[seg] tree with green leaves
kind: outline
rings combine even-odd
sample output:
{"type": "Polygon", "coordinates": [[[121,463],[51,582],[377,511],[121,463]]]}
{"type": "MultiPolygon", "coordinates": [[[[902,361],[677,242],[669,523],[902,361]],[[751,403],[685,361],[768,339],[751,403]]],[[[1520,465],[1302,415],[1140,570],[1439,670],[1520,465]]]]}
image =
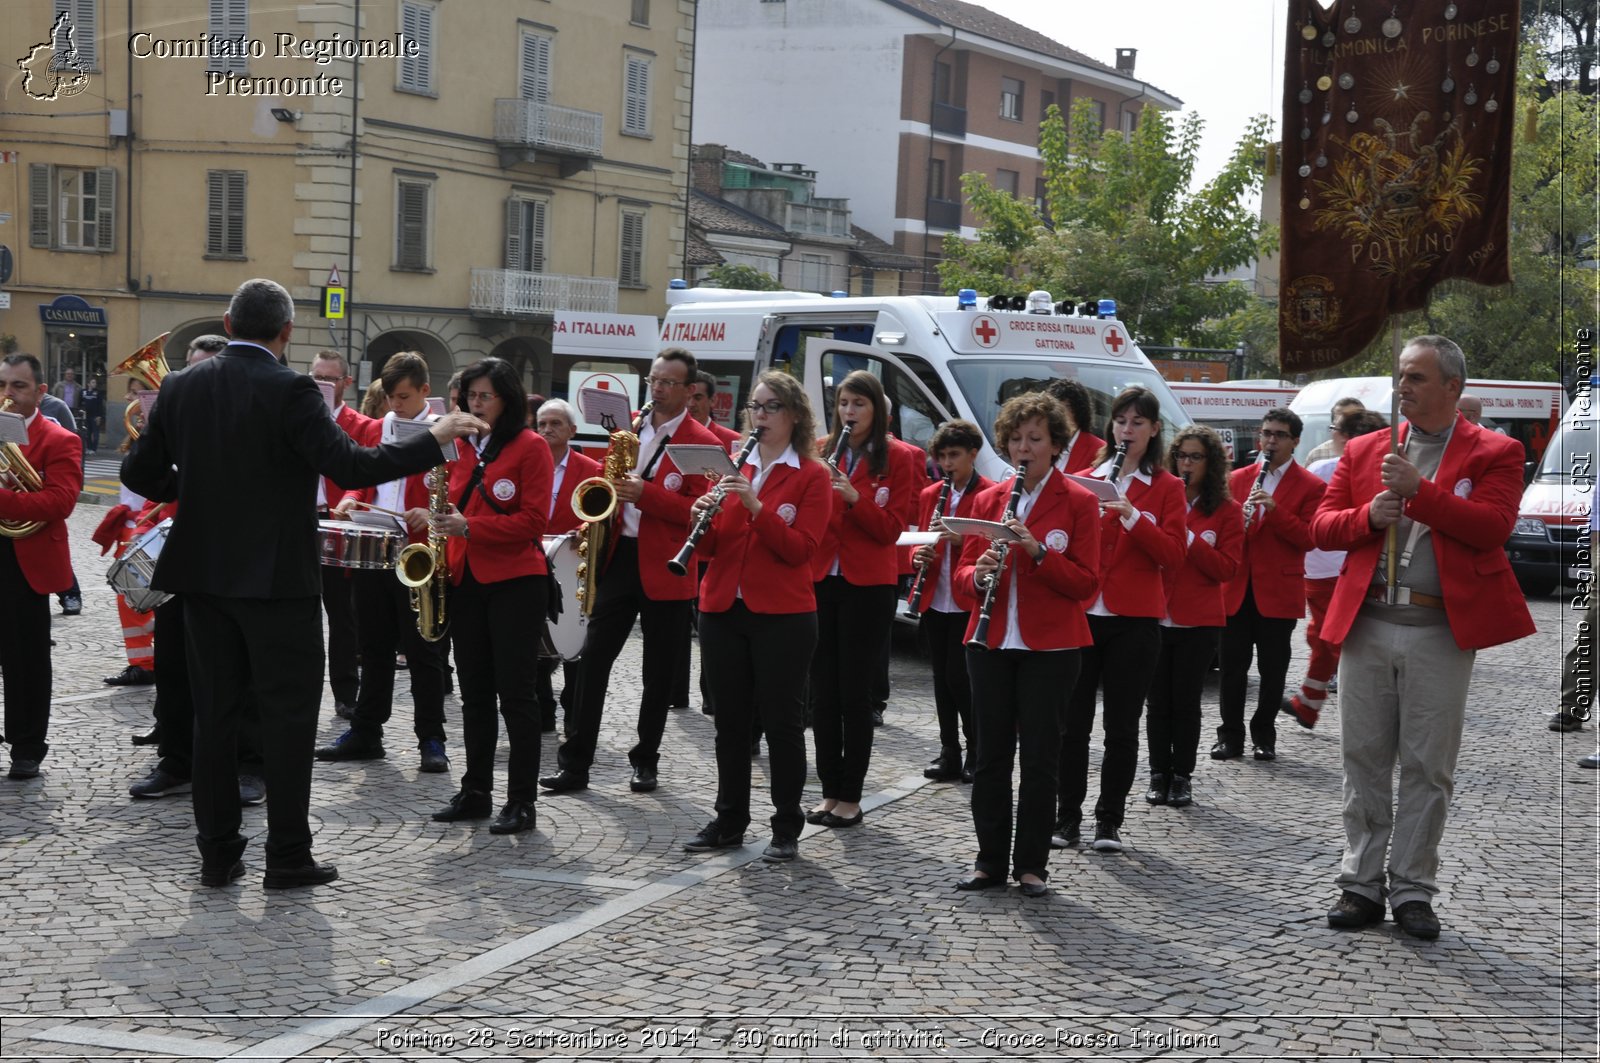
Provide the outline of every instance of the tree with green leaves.
{"type": "Polygon", "coordinates": [[[1205,323],[1246,306],[1252,297],[1244,284],[1208,281],[1276,248],[1276,227],[1263,227],[1249,204],[1262,187],[1261,160],[1270,123],[1264,115],[1252,119],[1225,169],[1195,193],[1189,190],[1204,121],[1192,113],[1175,126],[1170,115],[1147,105],[1132,135],[1103,129],[1086,99],[1074,106],[1070,126],[1057,106],[1050,106],[1040,132],[1046,197],[1043,217],[1031,204],[992,187],[981,172],[962,175],[963,196],[983,223],[975,243],[947,235],[939,271],[946,291],[969,287],[987,293],[1021,293],[1040,288],[1073,300],[1108,297],[1118,300],[1119,315],[1143,343],[1167,345],[1196,342],[1205,323]]]}
{"type": "MultiPolygon", "coordinates": [[[[1521,22],[1524,39],[1534,41],[1541,55],[1556,75],[1549,80],[1555,82],[1570,79],[1570,86],[1582,95],[1594,97],[1596,93],[1595,69],[1600,53],[1597,49],[1597,24],[1600,20],[1600,0],[1522,0],[1521,22]]],[[[1546,85],[1546,96],[1554,92],[1553,86],[1546,85]]]]}
{"type": "Polygon", "coordinates": [[[782,289],[779,281],[771,275],[755,267],[743,264],[722,263],[707,271],[705,278],[713,286],[734,290],[774,291],[782,289]]]}

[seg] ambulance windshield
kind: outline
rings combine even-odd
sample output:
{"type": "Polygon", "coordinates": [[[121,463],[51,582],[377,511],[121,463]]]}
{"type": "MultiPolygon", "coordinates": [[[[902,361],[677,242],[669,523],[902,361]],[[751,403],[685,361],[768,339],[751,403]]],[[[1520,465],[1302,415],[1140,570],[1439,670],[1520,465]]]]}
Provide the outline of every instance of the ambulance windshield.
{"type": "Polygon", "coordinates": [[[1089,392],[1093,409],[1092,424],[1080,426],[1104,438],[1111,403],[1118,392],[1130,386],[1138,385],[1152,389],[1160,398],[1164,435],[1169,439],[1174,429],[1191,424],[1191,419],[1157,372],[1147,366],[1090,365],[1032,359],[976,358],[952,359],[949,367],[984,433],[992,439],[993,424],[1002,404],[1015,395],[1044,388],[1053,378],[1066,377],[1078,380],[1089,392]]]}

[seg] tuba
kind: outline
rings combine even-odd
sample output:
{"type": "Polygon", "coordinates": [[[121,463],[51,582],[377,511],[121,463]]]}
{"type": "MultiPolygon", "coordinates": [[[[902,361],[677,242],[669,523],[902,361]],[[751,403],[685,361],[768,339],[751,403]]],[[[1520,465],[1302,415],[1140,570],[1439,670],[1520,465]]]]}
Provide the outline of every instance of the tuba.
{"type": "MultiPolygon", "coordinates": [[[[6,442],[0,445],[0,480],[13,484],[15,490],[21,493],[32,493],[40,491],[43,485],[42,479],[15,443],[6,442]]],[[[44,521],[0,520],[0,537],[19,539],[28,537],[39,531],[44,525],[44,521]]],[[[0,412],[7,412],[14,403],[12,399],[6,398],[0,405],[0,412]]]]}
{"type": "Polygon", "coordinates": [[[446,537],[433,530],[433,522],[448,513],[448,466],[441,464],[428,473],[430,490],[429,499],[430,529],[427,543],[410,543],[399,553],[395,566],[396,576],[410,591],[411,606],[416,615],[417,631],[426,642],[439,642],[447,632],[446,596],[449,577],[446,537]]]}
{"type": "Polygon", "coordinates": [[[576,574],[579,584],[573,595],[586,616],[592,614],[597,591],[598,574],[605,546],[608,522],[619,506],[615,485],[627,477],[637,465],[640,443],[637,433],[652,410],[653,402],[646,402],[639,412],[630,429],[620,429],[610,434],[608,447],[603,463],[601,475],[589,478],[576,485],[571,496],[571,505],[578,518],[584,522],[579,550],[580,560],[576,574]]]}
{"type": "MultiPolygon", "coordinates": [[[[170,370],[162,351],[166,339],[170,336],[170,332],[161,335],[145,344],[112,370],[113,375],[129,375],[137,378],[152,389],[158,390],[170,370]]],[[[126,407],[123,419],[127,437],[120,449],[125,453],[140,434],[134,423],[134,418],[141,405],[136,397],[126,407]]]]}

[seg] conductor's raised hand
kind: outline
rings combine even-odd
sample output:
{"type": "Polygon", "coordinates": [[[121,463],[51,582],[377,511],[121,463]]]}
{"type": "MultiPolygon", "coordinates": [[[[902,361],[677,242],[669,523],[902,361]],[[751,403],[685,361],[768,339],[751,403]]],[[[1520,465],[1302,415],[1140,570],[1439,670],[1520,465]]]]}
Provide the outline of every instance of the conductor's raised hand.
{"type": "Polygon", "coordinates": [[[429,431],[441,445],[446,444],[457,438],[473,435],[482,435],[489,432],[491,425],[468,412],[456,410],[446,414],[430,424],[429,431]]]}

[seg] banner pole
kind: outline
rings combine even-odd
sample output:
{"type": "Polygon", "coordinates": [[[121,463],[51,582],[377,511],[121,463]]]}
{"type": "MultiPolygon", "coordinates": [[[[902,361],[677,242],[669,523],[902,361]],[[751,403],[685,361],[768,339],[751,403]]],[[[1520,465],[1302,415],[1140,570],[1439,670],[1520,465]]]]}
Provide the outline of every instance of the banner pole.
{"type": "MultiPolygon", "coordinates": [[[[1392,353],[1390,429],[1390,454],[1399,454],[1399,421],[1400,417],[1399,372],[1399,362],[1402,346],[1400,322],[1396,319],[1392,325],[1392,353]]],[[[1386,582],[1385,603],[1392,606],[1397,603],[1398,557],[1398,523],[1389,525],[1386,534],[1386,582]]]]}

